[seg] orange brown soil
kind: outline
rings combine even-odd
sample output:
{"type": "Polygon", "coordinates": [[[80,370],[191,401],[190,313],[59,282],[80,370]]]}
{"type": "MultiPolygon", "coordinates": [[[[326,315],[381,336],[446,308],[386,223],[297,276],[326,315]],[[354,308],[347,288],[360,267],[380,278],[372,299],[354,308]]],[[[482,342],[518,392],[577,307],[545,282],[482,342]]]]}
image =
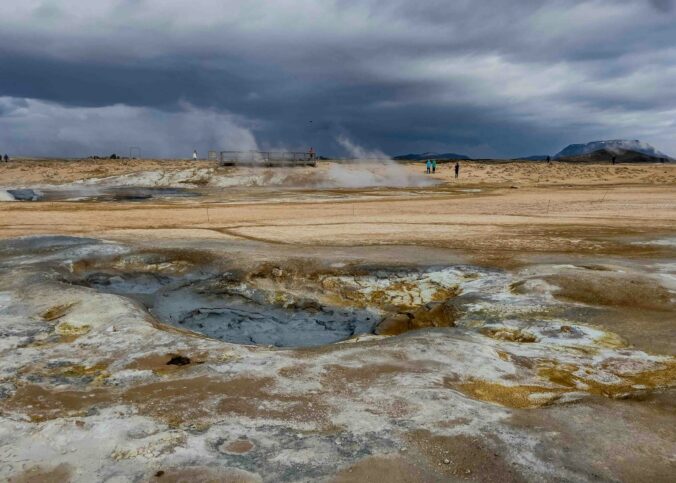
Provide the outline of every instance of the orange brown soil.
{"type": "Polygon", "coordinates": [[[8,478],[8,483],[62,483],[70,480],[74,469],[69,464],[60,464],[54,467],[36,466],[28,468],[19,474],[8,478]]]}
{"type": "Polygon", "coordinates": [[[177,160],[105,160],[85,159],[81,160],[15,159],[10,162],[0,166],[0,178],[3,184],[36,184],[40,183],[59,184],[85,179],[124,175],[145,170],[175,170],[199,167],[213,167],[214,163],[177,160]]]}
{"type": "MultiPolygon", "coordinates": [[[[525,253],[569,253],[638,256],[665,255],[666,247],[618,243],[616,238],[667,235],[676,232],[676,166],[653,165],[619,167],[619,173],[637,171],[643,174],[640,178],[620,178],[611,186],[599,186],[605,182],[597,173],[614,169],[608,166],[553,165],[551,177],[557,182],[546,188],[534,183],[519,185],[519,189],[499,188],[501,178],[490,177],[498,171],[512,174],[515,184],[531,170],[550,169],[541,165],[512,163],[496,165],[469,164],[460,182],[412,191],[406,189],[370,190],[370,200],[359,200],[360,193],[369,190],[341,190],[339,199],[316,202],[289,201],[283,193],[266,195],[271,201],[228,203],[219,200],[219,193],[228,194],[229,188],[210,190],[207,198],[165,202],[154,200],[141,204],[78,202],[0,203],[0,237],[45,234],[81,235],[127,240],[161,240],[182,238],[257,241],[288,245],[343,246],[366,245],[413,245],[456,249],[476,254],[477,261],[510,264],[510,260],[525,253]],[[468,193],[456,190],[468,185],[477,186],[485,191],[468,193]],[[378,194],[400,192],[393,200],[378,194]],[[473,177],[473,170],[483,174],[473,177]]],[[[70,162],[79,177],[86,174],[85,163],[70,162]]],[[[447,178],[443,166],[438,179],[447,178]]]]}
{"type": "MultiPolygon", "coordinates": [[[[533,186],[552,185],[619,185],[623,184],[672,185],[676,182],[676,164],[639,164],[611,165],[607,163],[569,163],[509,162],[489,161],[461,161],[461,175],[457,183],[454,177],[453,163],[441,163],[434,178],[455,183],[457,186],[482,185],[496,186],[529,185],[533,186]]],[[[0,165],[0,178],[3,184],[61,184],[83,179],[125,175],[153,170],[174,171],[189,169],[208,169],[217,167],[216,162],[184,160],[100,160],[86,159],[80,160],[16,159],[0,165]]],[[[403,163],[407,170],[417,173],[424,173],[423,163],[403,163]]],[[[304,175],[313,172],[313,168],[298,168],[298,179],[302,181],[304,175]]],[[[234,172],[236,168],[221,167],[217,170],[224,173],[234,172]]],[[[321,169],[331,163],[322,162],[314,170],[321,169]]]]}

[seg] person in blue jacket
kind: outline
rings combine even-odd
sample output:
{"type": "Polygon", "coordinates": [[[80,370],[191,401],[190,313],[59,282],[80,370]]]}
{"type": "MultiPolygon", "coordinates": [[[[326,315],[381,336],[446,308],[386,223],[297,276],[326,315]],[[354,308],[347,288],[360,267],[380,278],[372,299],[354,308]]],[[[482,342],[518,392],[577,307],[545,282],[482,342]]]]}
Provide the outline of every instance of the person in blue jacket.
{"type": "Polygon", "coordinates": [[[431,172],[432,163],[431,160],[428,159],[426,162],[427,175],[428,174],[432,173],[431,172]]]}

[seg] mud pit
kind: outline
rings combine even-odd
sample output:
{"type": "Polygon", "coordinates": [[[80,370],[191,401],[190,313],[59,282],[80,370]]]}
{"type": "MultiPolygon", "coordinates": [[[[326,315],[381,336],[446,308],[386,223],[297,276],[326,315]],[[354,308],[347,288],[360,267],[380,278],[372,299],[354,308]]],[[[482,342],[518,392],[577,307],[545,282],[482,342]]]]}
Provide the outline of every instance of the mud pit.
{"type": "Polygon", "coordinates": [[[107,264],[99,260],[81,260],[63,280],[68,283],[90,287],[100,292],[121,295],[140,302],[160,322],[185,329],[227,342],[282,347],[312,347],[342,341],[363,334],[393,335],[417,329],[453,326],[458,311],[452,300],[461,292],[460,283],[478,279],[477,269],[487,274],[486,270],[469,267],[413,269],[391,269],[360,266],[337,268],[316,266],[309,260],[292,260],[277,265],[268,263],[252,267],[248,272],[222,264],[220,268],[186,266],[183,261],[168,259],[159,254],[146,253],[139,255],[133,254],[109,260],[107,264]],[[137,271],[124,271],[127,266],[137,271]]]}
{"type": "Polygon", "coordinates": [[[122,275],[98,273],[88,276],[82,283],[103,292],[113,293],[131,297],[143,302],[151,314],[161,322],[185,329],[227,342],[241,344],[270,345],[278,347],[307,347],[328,344],[373,331],[378,315],[373,311],[323,305],[313,300],[291,299],[284,300],[277,296],[251,287],[222,275],[207,279],[193,281],[141,274],[128,274],[122,275]]]}

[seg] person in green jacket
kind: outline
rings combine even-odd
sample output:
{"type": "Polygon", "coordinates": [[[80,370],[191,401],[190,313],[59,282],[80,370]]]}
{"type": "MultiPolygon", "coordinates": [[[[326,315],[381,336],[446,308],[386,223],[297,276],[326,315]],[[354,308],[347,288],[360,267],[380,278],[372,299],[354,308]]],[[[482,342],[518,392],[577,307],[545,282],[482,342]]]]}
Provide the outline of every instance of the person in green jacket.
{"type": "Polygon", "coordinates": [[[436,170],[437,164],[436,160],[432,160],[432,173],[434,174],[436,170]]]}

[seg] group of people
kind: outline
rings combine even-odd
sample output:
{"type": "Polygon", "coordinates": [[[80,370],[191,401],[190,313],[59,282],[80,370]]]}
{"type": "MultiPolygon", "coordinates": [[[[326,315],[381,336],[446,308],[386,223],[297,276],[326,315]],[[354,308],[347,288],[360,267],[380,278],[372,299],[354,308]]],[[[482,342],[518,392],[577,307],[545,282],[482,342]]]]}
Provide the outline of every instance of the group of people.
{"type": "Polygon", "coordinates": [[[0,156],[0,160],[1,162],[4,158],[4,162],[8,162],[9,161],[9,157],[5,152],[4,157],[1,155],[0,156]]]}
{"type": "MultiPolygon", "coordinates": [[[[433,174],[436,172],[437,162],[436,160],[432,160],[428,159],[426,162],[426,173],[429,174],[433,174]]],[[[455,178],[459,178],[460,166],[459,162],[456,162],[454,166],[455,178]]]]}

